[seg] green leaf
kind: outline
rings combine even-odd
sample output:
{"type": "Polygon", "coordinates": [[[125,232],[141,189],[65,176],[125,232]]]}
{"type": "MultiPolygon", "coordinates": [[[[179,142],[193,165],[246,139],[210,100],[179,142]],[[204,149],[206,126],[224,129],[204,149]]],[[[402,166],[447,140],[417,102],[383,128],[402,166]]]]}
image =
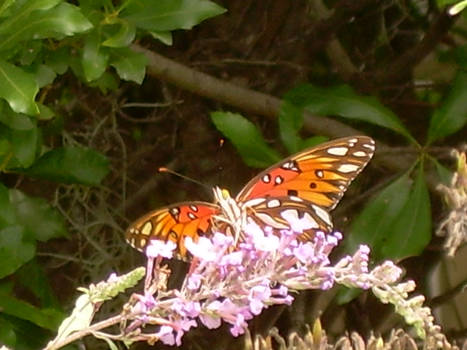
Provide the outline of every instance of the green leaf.
{"type": "Polygon", "coordinates": [[[2,101],[0,103],[0,123],[1,123],[7,126],[11,129],[20,130],[29,130],[37,127],[30,117],[26,115],[12,111],[10,107],[2,101]]]}
{"type": "Polygon", "coordinates": [[[38,119],[41,120],[48,120],[52,119],[55,115],[55,112],[50,108],[40,103],[38,103],[39,111],[40,109],[40,114],[38,115],[38,119]]]}
{"type": "Polygon", "coordinates": [[[39,39],[50,38],[61,39],[65,36],[70,36],[77,33],[81,33],[92,28],[92,24],[83,16],[78,7],[67,3],[62,2],[57,6],[50,8],[19,13],[14,17],[0,24],[0,51],[6,51],[18,44],[18,42],[34,39],[39,39]]]}
{"type": "Polygon", "coordinates": [[[441,183],[442,183],[447,186],[451,185],[451,180],[453,176],[453,171],[450,170],[444,166],[435,159],[431,158],[435,165],[437,173],[441,183]]]}
{"type": "Polygon", "coordinates": [[[82,65],[85,78],[88,82],[98,79],[106,70],[109,56],[105,50],[102,50],[100,42],[100,36],[97,31],[92,32],[94,33],[89,33],[86,38],[83,50],[82,59],[82,65]]]}
{"type": "Polygon", "coordinates": [[[14,206],[18,224],[24,227],[24,233],[27,238],[42,241],[46,241],[52,238],[62,237],[67,235],[62,215],[60,215],[58,211],[51,207],[49,203],[42,198],[30,197],[18,190],[12,189],[9,192],[10,203],[14,206]]]}
{"type": "Polygon", "coordinates": [[[170,46],[173,44],[173,37],[171,32],[170,31],[164,32],[159,32],[151,31],[150,33],[153,38],[160,41],[164,44],[170,46]]]}
{"type": "Polygon", "coordinates": [[[3,344],[7,346],[12,349],[15,348],[16,344],[16,333],[14,332],[14,328],[12,324],[8,321],[2,317],[0,317],[0,344],[3,344]]]}
{"type": "Polygon", "coordinates": [[[355,120],[361,120],[390,129],[404,136],[414,142],[413,138],[398,118],[392,111],[385,107],[374,97],[362,96],[355,93],[350,87],[345,85],[326,88],[317,87],[310,84],[306,84],[298,87],[290,91],[284,98],[295,106],[303,108],[314,114],[323,115],[334,115],[355,120]]]}
{"type": "Polygon", "coordinates": [[[226,112],[213,112],[210,116],[217,129],[229,139],[234,145],[240,154],[245,163],[251,167],[264,168],[280,160],[281,158],[279,154],[273,149],[268,146],[256,126],[242,116],[238,114],[226,112]]]}
{"type": "Polygon", "coordinates": [[[429,143],[456,132],[463,128],[467,122],[467,72],[461,71],[460,69],[453,83],[450,91],[444,102],[434,113],[430,121],[430,124],[428,132],[428,143],[429,143]]]}
{"type": "Polygon", "coordinates": [[[36,73],[36,78],[39,88],[41,88],[52,83],[54,80],[56,76],[56,74],[53,69],[45,65],[42,64],[38,66],[36,73]]]}
{"type": "Polygon", "coordinates": [[[61,148],[56,148],[46,153],[35,162],[36,163],[25,172],[29,175],[44,178],[50,180],[69,184],[74,183],[89,185],[98,185],[109,171],[109,163],[106,157],[99,153],[91,149],[71,147],[63,147],[61,148]]]}
{"type": "Polygon", "coordinates": [[[213,2],[204,0],[168,0],[148,1],[130,0],[125,8],[121,13],[121,17],[129,21],[139,28],[154,32],[164,32],[179,29],[190,29],[204,20],[224,13],[226,10],[213,2]]]}
{"type": "Polygon", "coordinates": [[[0,137],[8,141],[10,145],[10,150],[14,158],[7,163],[6,168],[19,167],[29,167],[34,162],[36,154],[39,134],[37,126],[32,127],[34,128],[23,130],[11,129],[0,123],[0,137]]]}
{"type": "MultiPolygon", "coordinates": [[[[0,230],[0,258],[2,262],[0,265],[0,279],[11,274],[24,264],[33,258],[35,254],[35,243],[29,240],[26,240],[24,236],[24,229],[20,226],[10,226],[0,230]]],[[[0,310],[5,311],[1,309],[1,300],[0,303],[0,310]]]]}
{"type": "Polygon", "coordinates": [[[298,107],[285,99],[281,104],[279,115],[279,128],[281,140],[287,149],[289,153],[295,153],[301,150],[303,141],[299,134],[300,131],[303,125],[303,109],[298,107]]]}
{"type": "Polygon", "coordinates": [[[108,91],[115,91],[118,89],[120,81],[116,75],[106,71],[96,80],[88,83],[90,87],[96,87],[100,89],[103,94],[107,94],[108,91]]]}
{"type": "Polygon", "coordinates": [[[116,68],[118,74],[122,79],[136,82],[137,84],[141,84],[145,76],[146,72],[146,66],[148,61],[145,55],[141,53],[135,52],[129,48],[121,48],[112,50],[111,54],[111,59],[110,64],[116,68]]]}
{"type": "Polygon", "coordinates": [[[15,210],[13,206],[12,206],[10,202],[8,189],[0,182],[0,229],[6,228],[11,225],[15,225],[17,220],[15,210]]]}
{"type": "Polygon", "coordinates": [[[56,49],[48,52],[48,54],[45,58],[45,64],[55,71],[58,74],[64,74],[67,70],[69,66],[69,61],[71,57],[70,47],[66,46],[56,48],[56,49]]]}
{"type": "Polygon", "coordinates": [[[39,88],[34,75],[26,72],[19,68],[7,62],[0,60],[0,98],[4,98],[15,112],[28,114],[29,115],[34,115],[39,112],[38,108],[34,101],[39,88]]]}
{"type": "Polygon", "coordinates": [[[29,321],[43,328],[55,331],[63,318],[63,314],[55,309],[40,309],[26,302],[20,300],[10,295],[0,291],[0,308],[4,314],[10,315],[25,320],[29,321]]]}
{"type": "Polygon", "coordinates": [[[107,39],[101,44],[104,46],[118,48],[123,47],[127,47],[131,43],[132,43],[135,37],[136,33],[136,26],[131,23],[122,20],[119,24],[119,29],[114,35],[107,39]]]}
{"type": "Polygon", "coordinates": [[[377,261],[384,258],[383,250],[386,243],[393,234],[399,237],[400,233],[394,231],[393,227],[406,204],[409,198],[412,181],[409,176],[409,172],[407,172],[389,185],[371,200],[369,202],[360,214],[353,220],[352,225],[345,239],[345,250],[350,253],[355,251],[360,244],[368,244],[371,248],[372,254],[372,258],[377,261]]]}
{"type": "Polygon", "coordinates": [[[316,136],[308,138],[304,140],[303,139],[302,145],[304,146],[303,149],[316,146],[322,143],[329,141],[329,138],[322,136],[316,136]]]}
{"type": "Polygon", "coordinates": [[[43,267],[38,263],[37,259],[33,259],[21,267],[15,274],[15,280],[23,287],[30,291],[39,300],[42,307],[60,309],[60,303],[54,294],[43,267]]]}
{"type": "Polygon", "coordinates": [[[440,9],[443,9],[445,6],[453,4],[458,2],[460,0],[436,0],[436,3],[440,9]]]}
{"type": "Polygon", "coordinates": [[[407,257],[419,255],[431,240],[431,227],[432,219],[429,193],[426,184],[422,167],[420,166],[417,177],[408,198],[401,212],[392,225],[393,234],[389,236],[381,251],[384,257],[392,259],[402,259],[407,257]]]}
{"type": "Polygon", "coordinates": [[[40,62],[41,58],[37,56],[43,52],[44,46],[44,41],[36,40],[32,40],[25,43],[19,48],[20,52],[18,54],[20,57],[16,63],[20,66],[31,66],[36,60],[40,62]]]}
{"type": "Polygon", "coordinates": [[[9,140],[12,146],[13,153],[16,159],[18,160],[22,167],[29,167],[34,161],[36,157],[37,146],[38,144],[39,131],[37,127],[27,130],[19,130],[9,129],[9,140]]]}
{"type": "Polygon", "coordinates": [[[396,260],[420,254],[429,242],[431,238],[431,217],[430,200],[422,167],[420,165],[415,182],[412,185],[407,173],[386,188],[373,200],[367,206],[353,224],[348,236],[349,244],[354,250],[357,244],[363,242],[369,244],[372,248],[372,256],[375,260],[388,259],[396,260]]]}

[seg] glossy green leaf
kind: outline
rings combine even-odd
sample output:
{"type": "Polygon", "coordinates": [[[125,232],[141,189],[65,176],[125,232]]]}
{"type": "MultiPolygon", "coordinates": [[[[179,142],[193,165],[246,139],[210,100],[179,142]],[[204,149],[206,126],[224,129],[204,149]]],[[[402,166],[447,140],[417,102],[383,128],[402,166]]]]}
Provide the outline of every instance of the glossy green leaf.
{"type": "Polygon", "coordinates": [[[24,130],[11,129],[0,123],[0,138],[9,141],[9,149],[14,158],[10,158],[10,161],[5,166],[6,168],[19,167],[29,167],[34,162],[36,155],[38,140],[38,129],[35,125],[33,128],[24,130]]]}
{"type": "Polygon", "coordinates": [[[213,112],[210,116],[217,129],[231,141],[238,151],[246,164],[252,167],[263,168],[268,166],[282,159],[278,153],[267,145],[260,132],[255,125],[242,116],[238,114],[226,112],[213,112]]]}
{"type": "Polygon", "coordinates": [[[103,50],[101,46],[100,39],[100,35],[95,31],[87,35],[84,46],[83,50],[82,59],[82,66],[85,78],[89,82],[98,79],[105,71],[107,67],[109,55],[108,56],[107,50],[103,50]]]}
{"type": "Polygon", "coordinates": [[[151,31],[150,33],[152,37],[160,41],[166,45],[171,46],[173,43],[173,37],[171,32],[170,31],[164,32],[159,32],[151,31]]]}
{"type": "Polygon", "coordinates": [[[29,321],[43,328],[55,331],[63,318],[63,314],[55,309],[40,309],[24,301],[22,301],[6,293],[0,292],[0,308],[3,313],[25,320],[29,321]]]}
{"type": "Polygon", "coordinates": [[[15,224],[17,219],[14,207],[12,206],[10,202],[8,189],[0,182],[0,229],[2,229],[15,224]]]}
{"type": "Polygon", "coordinates": [[[385,258],[398,259],[419,255],[428,244],[431,238],[431,222],[432,224],[430,199],[424,176],[423,169],[420,168],[408,198],[400,213],[394,221],[391,227],[393,232],[387,239],[381,250],[382,254],[385,258]]]}
{"type": "Polygon", "coordinates": [[[308,138],[304,140],[303,139],[302,145],[304,146],[303,149],[316,146],[325,142],[329,141],[329,138],[324,136],[316,136],[308,138]]]}
{"type": "Polygon", "coordinates": [[[120,29],[113,35],[104,41],[102,44],[104,46],[117,48],[126,47],[131,43],[132,43],[135,37],[136,33],[136,26],[128,21],[122,21],[118,24],[120,29]]]}
{"type": "Polygon", "coordinates": [[[52,289],[44,269],[36,259],[33,259],[17,270],[15,274],[15,280],[24,288],[31,292],[39,301],[41,307],[60,309],[60,304],[52,289]]]}
{"type": "Polygon", "coordinates": [[[38,105],[40,112],[38,116],[37,116],[39,120],[48,120],[52,119],[55,115],[55,113],[51,108],[40,103],[36,104],[38,105]]]}
{"type": "Polygon", "coordinates": [[[20,130],[29,130],[37,127],[30,117],[26,115],[12,111],[10,107],[4,101],[0,101],[0,122],[6,126],[11,129],[20,130]]]}
{"type": "Polygon", "coordinates": [[[145,55],[141,53],[135,52],[129,48],[121,48],[112,50],[110,64],[116,69],[118,74],[122,79],[135,82],[141,84],[145,76],[146,72],[146,66],[148,61],[145,55]]]}
{"type": "Polygon", "coordinates": [[[450,185],[454,174],[453,171],[450,170],[444,166],[435,159],[430,159],[434,162],[439,179],[440,182],[445,185],[448,186],[450,185]]]}
{"type": "Polygon", "coordinates": [[[54,70],[46,65],[42,64],[38,66],[36,73],[36,78],[39,88],[41,88],[52,83],[56,77],[56,74],[54,70]]]}
{"type": "Polygon", "coordinates": [[[434,113],[430,121],[430,124],[428,132],[428,143],[430,143],[448,135],[455,133],[465,126],[467,122],[467,72],[465,72],[460,70],[457,75],[453,83],[449,93],[442,104],[434,113]]]}
{"type": "Polygon", "coordinates": [[[20,226],[10,226],[0,230],[0,258],[2,262],[0,265],[0,279],[11,274],[24,264],[33,258],[35,254],[35,244],[33,241],[25,239],[24,229],[20,226]]]}
{"type": "Polygon", "coordinates": [[[67,232],[65,228],[63,217],[59,213],[58,211],[51,207],[49,203],[42,198],[30,197],[18,190],[12,189],[9,192],[9,199],[14,208],[18,224],[24,227],[24,233],[27,238],[31,240],[47,241],[48,239],[66,236],[67,232]]]}
{"type": "Polygon", "coordinates": [[[459,2],[459,0],[436,0],[436,3],[440,9],[443,9],[445,6],[453,4],[459,2]]]}
{"type": "Polygon", "coordinates": [[[0,98],[4,98],[9,104],[12,109],[13,110],[18,113],[24,113],[30,115],[34,115],[39,112],[38,108],[34,101],[39,88],[34,75],[26,72],[19,68],[7,62],[0,60],[0,98]]]}
{"type": "Polygon", "coordinates": [[[317,87],[310,84],[306,84],[298,87],[289,92],[284,98],[287,101],[298,107],[304,108],[313,114],[329,116],[327,115],[334,115],[355,120],[361,120],[390,129],[400,134],[413,141],[413,138],[398,118],[392,111],[385,107],[374,97],[362,96],[355,93],[350,87],[345,85],[326,88],[317,87]]]}
{"type": "Polygon", "coordinates": [[[57,48],[53,51],[48,52],[48,54],[45,58],[45,64],[55,71],[58,74],[64,74],[67,70],[69,66],[69,61],[71,57],[70,48],[65,46],[57,48]]]}
{"type": "Polygon", "coordinates": [[[7,320],[4,318],[0,316],[0,344],[3,344],[12,349],[14,349],[16,345],[16,334],[14,330],[14,326],[7,320]]]}
{"type": "Polygon", "coordinates": [[[57,39],[83,32],[92,28],[92,24],[83,16],[79,8],[68,3],[63,2],[54,7],[20,13],[6,21],[0,25],[0,51],[5,51],[15,46],[19,42],[34,39],[54,38],[57,39]]]}
{"type": "Polygon", "coordinates": [[[170,31],[178,29],[190,29],[204,20],[224,13],[226,10],[213,2],[205,0],[168,0],[148,1],[130,0],[120,16],[140,28],[153,32],[161,32],[170,31]]]}
{"type": "Polygon", "coordinates": [[[115,91],[118,89],[119,85],[119,80],[116,76],[116,75],[111,73],[107,71],[106,71],[96,80],[88,83],[90,87],[95,87],[100,89],[103,94],[107,94],[108,91],[115,91]]]}
{"type": "Polygon", "coordinates": [[[19,57],[18,61],[15,63],[19,66],[29,66],[34,65],[36,59],[39,63],[41,61],[41,57],[37,57],[44,51],[44,42],[40,40],[30,40],[19,48],[20,52],[18,53],[19,57]]]}
{"type": "Polygon", "coordinates": [[[370,245],[372,253],[372,259],[377,260],[384,258],[383,249],[390,237],[394,235],[399,235],[400,233],[394,232],[393,227],[406,204],[409,198],[412,182],[408,172],[400,177],[385,188],[377,195],[371,199],[363,210],[353,221],[350,229],[345,238],[345,250],[350,253],[355,252],[360,243],[370,245]]]}
{"type": "Polygon", "coordinates": [[[50,180],[69,184],[74,183],[89,185],[99,185],[102,180],[109,171],[109,163],[106,157],[99,153],[91,149],[71,147],[64,147],[60,148],[56,148],[46,153],[35,162],[33,166],[26,170],[27,175],[35,176],[50,180]]]}
{"type": "Polygon", "coordinates": [[[18,160],[22,167],[29,167],[34,161],[36,157],[37,148],[38,144],[39,131],[37,127],[27,130],[19,130],[9,129],[9,140],[12,146],[12,150],[15,158],[18,160]]]}
{"type": "Polygon", "coordinates": [[[281,105],[279,116],[279,128],[281,140],[284,145],[287,149],[289,153],[296,153],[302,149],[302,145],[303,139],[298,135],[303,126],[303,109],[293,104],[286,100],[284,100],[281,105]]]}

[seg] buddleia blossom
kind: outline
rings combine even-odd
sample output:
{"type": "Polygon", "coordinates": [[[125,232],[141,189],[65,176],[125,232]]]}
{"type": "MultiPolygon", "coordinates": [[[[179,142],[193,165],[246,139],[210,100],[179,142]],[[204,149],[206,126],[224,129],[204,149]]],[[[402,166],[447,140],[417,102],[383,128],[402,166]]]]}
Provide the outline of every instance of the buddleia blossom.
{"type": "Polygon", "coordinates": [[[249,321],[271,305],[283,304],[290,305],[294,299],[290,292],[305,289],[331,289],[336,283],[351,287],[370,289],[384,302],[394,303],[397,312],[404,316],[407,322],[415,325],[421,337],[433,324],[430,310],[421,306],[420,298],[408,299],[411,283],[398,285],[402,271],[391,262],[386,262],[369,271],[368,264],[370,249],[363,245],[351,256],[346,256],[332,265],[329,255],[342,239],[342,235],[337,232],[329,234],[318,232],[310,242],[300,242],[300,224],[290,225],[298,230],[282,230],[280,235],[267,228],[263,228],[251,221],[244,228],[244,239],[234,247],[234,239],[230,236],[217,232],[211,238],[202,237],[196,242],[187,237],[184,245],[193,257],[188,273],[180,289],[166,291],[164,272],[155,261],[160,262],[162,256],[168,256],[175,246],[170,242],[153,241],[147,248],[149,278],[147,282],[144,295],[137,295],[126,308],[125,329],[127,341],[144,340],[151,344],[158,341],[168,345],[181,345],[185,332],[202,324],[210,329],[218,328],[223,323],[230,324],[230,333],[236,337],[246,332],[249,321]]]}
{"type": "Polygon", "coordinates": [[[447,251],[449,256],[454,256],[458,248],[462,243],[467,242],[467,167],[466,154],[464,151],[463,153],[454,150],[454,154],[457,159],[457,171],[453,174],[450,185],[449,187],[441,184],[436,188],[443,193],[446,204],[449,210],[447,217],[440,224],[436,233],[441,236],[447,236],[444,247],[447,251]]]}

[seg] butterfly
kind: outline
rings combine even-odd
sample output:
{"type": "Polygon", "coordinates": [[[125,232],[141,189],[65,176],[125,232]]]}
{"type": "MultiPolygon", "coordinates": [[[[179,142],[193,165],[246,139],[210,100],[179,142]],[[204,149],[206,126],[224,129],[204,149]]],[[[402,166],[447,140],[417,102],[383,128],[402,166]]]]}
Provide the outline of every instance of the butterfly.
{"type": "Polygon", "coordinates": [[[174,241],[177,245],[177,258],[185,260],[189,257],[184,244],[184,239],[189,236],[195,241],[201,236],[208,236],[217,230],[235,236],[236,240],[242,240],[242,227],[249,219],[262,227],[268,226],[274,230],[289,229],[292,221],[298,219],[306,223],[300,236],[302,240],[312,239],[316,231],[331,232],[333,227],[329,212],[338,204],[351,182],[363,169],[373,156],[375,149],[375,141],[366,136],[353,136],[333,140],[304,150],[281,161],[260,173],[247,183],[234,199],[225,191],[215,186],[214,191],[215,203],[196,201],[178,203],[152,211],[133,222],[126,231],[127,242],[138,250],[142,250],[154,239],[174,241]]]}

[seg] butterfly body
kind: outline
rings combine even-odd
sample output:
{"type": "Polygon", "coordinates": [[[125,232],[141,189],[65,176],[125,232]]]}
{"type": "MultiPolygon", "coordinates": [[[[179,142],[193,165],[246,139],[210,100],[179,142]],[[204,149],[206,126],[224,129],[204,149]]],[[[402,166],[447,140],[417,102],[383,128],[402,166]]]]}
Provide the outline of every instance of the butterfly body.
{"type": "Polygon", "coordinates": [[[224,189],[214,188],[215,203],[203,202],[186,202],[173,205],[153,211],[140,218],[129,227],[126,234],[127,240],[132,246],[140,250],[144,249],[151,239],[171,240],[177,243],[178,258],[186,258],[186,250],[184,246],[184,238],[189,236],[196,240],[199,236],[210,235],[215,229],[233,235],[236,241],[242,240],[242,231],[249,219],[261,226],[268,226],[274,230],[291,229],[291,222],[300,222],[301,239],[311,239],[316,231],[330,232],[333,228],[329,211],[335,207],[352,181],[370,160],[375,150],[374,141],[367,136],[355,136],[334,140],[303,151],[285,159],[262,172],[251,180],[247,184],[234,199],[224,189]]]}

